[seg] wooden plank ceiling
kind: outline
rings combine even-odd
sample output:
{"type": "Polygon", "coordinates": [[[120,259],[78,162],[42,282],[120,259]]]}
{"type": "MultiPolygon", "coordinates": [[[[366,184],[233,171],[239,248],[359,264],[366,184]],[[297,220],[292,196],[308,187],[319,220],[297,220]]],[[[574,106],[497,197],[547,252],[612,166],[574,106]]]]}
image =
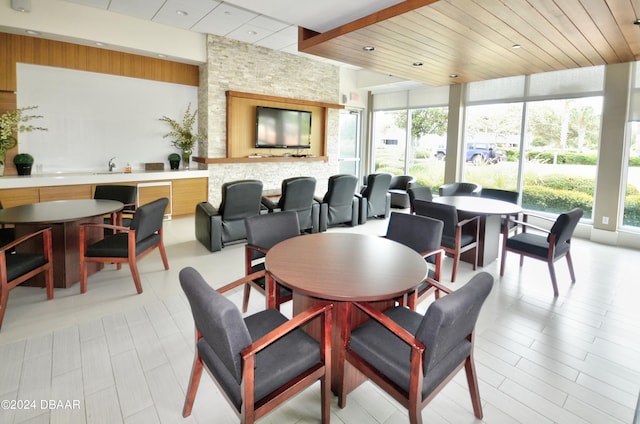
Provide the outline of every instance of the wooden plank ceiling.
{"type": "Polygon", "coordinates": [[[634,61],[640,59],[640,26],[633,23],[640,12],[640,0],[409,0],[323,33],[299,28],[299,51],[343,62],[382,73],[435,86],[581,67],[634,61]],[[366,46],[375,47],[373,51],[362,50],[366,46]]]}

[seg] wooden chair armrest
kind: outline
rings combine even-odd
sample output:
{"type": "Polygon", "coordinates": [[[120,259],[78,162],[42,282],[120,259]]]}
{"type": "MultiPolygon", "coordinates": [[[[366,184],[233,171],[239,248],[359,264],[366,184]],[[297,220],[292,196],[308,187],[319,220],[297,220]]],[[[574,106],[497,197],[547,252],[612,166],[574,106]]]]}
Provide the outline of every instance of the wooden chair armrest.
{"type": "Polygon", "coordinates": [[[555,222],[555,220],[557,219],[546,216],[528,212],[526,213],[524,212],[522,213],[523,217],[523,222],[527,222],[528,217],[532,217],[549,222],[555,222]]]}
{"type": "Polygon", "coordinates": [[[264,270],[259,271],[255,272],[240,278],[236,280],[217,289],[218,293],[224,293],[237,287],[251,282],[255,280],[266,276],[267,272],[264,270]]]}
{"type": "Polygon", "coordinates": [[[477,216],[469,218],[459,221],[457,224],[458,227],[462,227],[466,225],[472,223],[470,222],[476,221],[479,225],[479,216],[477,216]]]}
{"type": "Polygon", "coordinates": [[[246,247],[244,247],[248,250],[255,250],[262,253],[266,255],[266,254],[268,251],[268,249],[258,246],[250,244],[246,244],[246,247]]]}
{"type": "Polygon", "coordinates": [[[424,259],[425,257],[425,259],[432,256],[436,256],[437,260],[442,257],[445,253],[443,249],[434,249],[434,250],[422,252],[421,254],[424,259]]]}
{"type": "Polygon", "coordinates": [[[324,315],[330,327],[330,315],[329,313],[333,307],[333,304],[329,303],[329,304],[314,306],[296,315],[290,320],[284,323],[249,345],[240,352],[244,360],[250,355],[254,355],[297,328],[321,315],[324,315]]]}
{"type": "MultiPolygon", "coordinates": [[[[48,233],[48,237],[51,238],[51,228],[47,227],[39,230],[32,233],[27,234],[5,245],[0,248],[0,253],[4,254],[8,251],[12,250],[17,246],[25,242],[26,241],[36,237],[42,234],[44,238],[45,237],[44,233],[48,233]]],[[[45,242],[46,244],[46,239],[45,242]]]]}
{"type": "Polygon", "coordinates": [[[84,223],[80,225],[82,226],[80,227],[91,227],[115,230],[119,232],[128,232],[132,231],[129,227],[125,227],[111,224],[95,223],[84,223]]]}
{"type": "MultiPolygon", "coordinates": [[[[550,233],[550,230],[530,223],[522,220],[511,219],[509,218],[508,217],[507,224],[512,222],[523,227],[528,228],[534,229],[545,233],[548,234],[550,233]]],[[[508,224],[504,227],[508,228],[508,224]]]]}
{"type": "Polygon", "coordinates": [[[398,337],[412,348],[420,352],[421,354],[425,349],[425,345],[412,334],[378,310],[370,306],[370,305],[358,302],[351,303],[370,317],[378,322],[391,332],[398,337]]]}
{"type": "Polygon", "coordinates": [[[438,290],[444,292],[445,294],[449,294],[453,292],[451,289],[441,284],[440,282],[429,279],[427,280],[430,285],[434,287],[438,290]]]}

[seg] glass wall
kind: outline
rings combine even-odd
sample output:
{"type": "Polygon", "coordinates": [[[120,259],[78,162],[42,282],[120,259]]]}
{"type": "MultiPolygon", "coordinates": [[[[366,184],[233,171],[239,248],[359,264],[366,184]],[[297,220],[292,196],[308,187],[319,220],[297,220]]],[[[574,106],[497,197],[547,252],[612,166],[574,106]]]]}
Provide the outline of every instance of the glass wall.
{"type": "Polygon", "coordinates": [[[467,87],[467,106],[465,110],[463,180],[478,183],[485,187],[522,191],[522,204],[525,209],[542,212],[559,213],[578,206],[585,210],[584,219],[592,216],[597,159],[601,120],[604,67],[600,66],[471,83],[467,87]]]}

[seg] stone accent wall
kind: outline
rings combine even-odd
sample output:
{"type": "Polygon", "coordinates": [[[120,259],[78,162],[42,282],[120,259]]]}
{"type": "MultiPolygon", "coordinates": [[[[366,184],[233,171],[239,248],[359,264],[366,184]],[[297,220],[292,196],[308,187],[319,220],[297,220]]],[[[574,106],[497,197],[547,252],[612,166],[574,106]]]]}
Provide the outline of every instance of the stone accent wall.
{"type": "MultiPolygon", "coordinates": [[[[226,91],[228,90],[331,103],[339,103],[339,67],[330,64],[209,34],[207,42],[207,64],[203,66],[200,75],[199,107],[201,123],[207,127],[208,140],[199,147],[200,156],[224,158],[226,154],[226,91]]],[[[216,208],[221,200],[220,187],[223,182],[245,179],[260,179],[267,190],[279,189],[282,179],[297,176],[315,176],[318,181],[316,194],[321,197],[325,192],[329,176],[338,173],[339,111],[330,108],[326,133],[328,162],[317,161],[220,164],[209,164],[209,200],[216,208]]]]}

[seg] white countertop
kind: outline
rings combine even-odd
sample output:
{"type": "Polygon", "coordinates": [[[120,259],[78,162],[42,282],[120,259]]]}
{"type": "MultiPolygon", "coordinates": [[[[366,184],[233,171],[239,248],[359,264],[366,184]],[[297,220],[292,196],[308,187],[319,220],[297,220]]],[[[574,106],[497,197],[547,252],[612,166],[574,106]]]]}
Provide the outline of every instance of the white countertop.
{"type": "Polygon", "coordinates": [[[128,173],[116,172],[110,173],[106,172],[92,173],[92,172],[33,174],[29,176],[4,176],[0,177],[0,189],[7,188],[20,188],[73,185],[82,184],[99,184],[125,182],[129,182],[134,181],[139,182],[161,180],[171,180],[193,178],[205,178],[209,176],[209,170],[199,170],[195,169],[192,170],[139,171],[128,173]]]}

